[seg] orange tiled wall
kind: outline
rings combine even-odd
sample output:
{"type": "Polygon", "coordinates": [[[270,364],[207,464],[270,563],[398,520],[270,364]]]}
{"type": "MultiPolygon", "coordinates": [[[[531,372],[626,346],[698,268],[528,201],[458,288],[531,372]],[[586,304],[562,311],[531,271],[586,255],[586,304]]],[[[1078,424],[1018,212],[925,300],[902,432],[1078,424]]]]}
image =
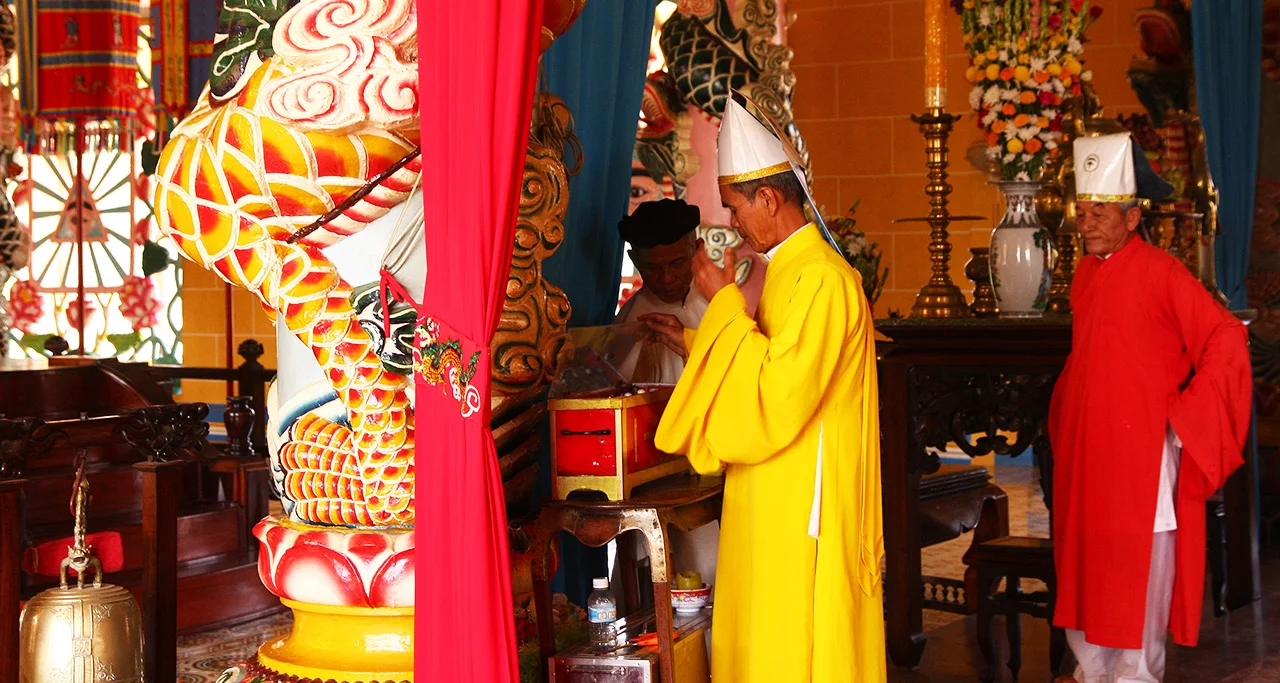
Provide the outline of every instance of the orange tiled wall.
{"type": "MultiPolygon", "coordinates": [[[[183,340],[185,365],[205,367],[226,367],[226,341],[228,334],[225,283],[213,274],[191,262],[183,260],[184,284],[183,289],[184,321],[183,340]]],[[[262,343],[266,351],[260,362],[267,367],[276,367],[276,347],[274,329],[255,297],[242,290],[232,288],[232,317],[233,332],[232,366],[242,362],[234,348],[242,341],[251,337],[262,343]]],[[[222,404],[227,396],[225,383],[204,381],[184,381],[181,400],[222,404]]]]}
{"type": "MultiPolygon", "coordinates": [[[[842,214],[859,199],[858,226],[880,243],[891,273],[875,313],[882,317],[893,307],[906,314],[929,274],[928,225],[921,223],[893,224],[893,218],[927,215],[923,138],[907,116],[923,110],[924,0],[788,0],[795,19],[786,39],[795,54],[793,65],[797,78],[794,106],[798,124],[807,141],[815,177],[816,199],[828,215],[842,214]]],[[[958,16],[947,9],[948,96],[950,112],[964,114],[951,138],[952,213],[985,216],[986,220],[953,225],[952,278],[968,292],[970,284],[962,273],[970,247],[985,246],[1002,210],[997,192],[963,157],[965,149],[980,136],[967,103],[969,88],[963,76],[968,57],[964,53],[958,16]]],[[[1152,0],[1102,0],[1103,14],[1090,30],[1084,63],[1094,72],[1095,87],[1109,115],[1139,111],[1140,106],[1124,75],[1132,56],[1140,53],[1137,34],[1130,22],[1135,10],[1153,4],[1152,0]]]]}

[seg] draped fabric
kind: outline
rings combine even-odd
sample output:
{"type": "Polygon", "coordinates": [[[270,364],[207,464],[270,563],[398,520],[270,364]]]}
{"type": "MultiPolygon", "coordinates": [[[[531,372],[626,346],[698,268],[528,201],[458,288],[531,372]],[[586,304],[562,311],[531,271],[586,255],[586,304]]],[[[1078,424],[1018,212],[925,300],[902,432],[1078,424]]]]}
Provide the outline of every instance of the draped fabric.
{"type": "Polygon", "coordinates": [[[492,0],[467,3],[417,0],[422,153],[428,263],[420,324],[437,322],[440,339],[480,350],[478,370],[469,382],[479,390],[478,411],[466,419],[455,395],[420,372],[415,377],[417,454],[416,471],[417,562],[415,675],[417,680],[498,683],[518,679],[503,492],[489,423],[490,389],[488,347],[500,316],[509,272],[518,197],[529,130],[542,15],[542,0],[492,0]]]}
{"type": "Polygon", "coordinates": [[[127,135],[122,122],[133,117],[138,107],[137,66],[137,36],[141,13],[139,0],[19,0],[17,7],[20,76],[19,81],[23,133],[28,151],[69,153],[74,145],[102,149],[121,149],[127,135]]]}
{"type": "Polygon", "coordinates": [[[1216,264],[1219,286],[1230,300],[1232,309],[1247,309],[1246,277],[1253,223],[1257,157],[1262,57],[1263,0],[1237,0],[1230,2],[1192,2],[1191,9],[1197,101],[1205,136],[1209,168],[1220,194],[1219,215],[1220,236],[1217,241],[1216,264]]]}
{"type": "MultiPolygon", "coordinates": [[[[563,289],[572,305],[571,326],[590,326],[611,324],[617,304],[623,245],[617,234],[617,223],[628,211],[631,161],[646,73],[656,0],[600,1],[588,2],[574,25],[554,42],[542,58],[543,88],[564,99],[575,121],[574,131],[582,145],[582,169],[570,179],[564,238],[557,252],[542,263],[545,280],[563,289]]],[[[567,534],[559,535],[561,572],[552,587],[575,603],[584,606],[592,578],[608,575],[606,549],[589,548],[567,534]]],[[[549,497],[551,489],[549,440],[544,439],[540,460],[539,494],[549,497]]],[[[569,166],[576,162],[567,156],[569,166]]]]}
{"type": "Polygon", "coordinates": [[[156,94],[156,110],[176,120],[186,115],[195,105],[208,81],[212,62],[213,43],[219,17],[219,4],[208,0],[192,2],[188,0],[153,0],[150,4],[152,33],[151,46],[151,85],[156,94]]]}
{"type": "Polygon", "coordinates": [[[588,2],[576,23],[548,49],[543,58],[546,89],[564,99],[575,120],[575,131],[583,147],[583,169],[569,180],[570,201],[565,221],[565,239],[557,252],[542,264],[546,280],[564,289],[573,307],[571,326],[603,325],[612,322],[617,304],[623,246],[617,234],[617,223],[627,213],[631,161],[645,80],[656,0],[629,0],[625,2],[588,2]]]}

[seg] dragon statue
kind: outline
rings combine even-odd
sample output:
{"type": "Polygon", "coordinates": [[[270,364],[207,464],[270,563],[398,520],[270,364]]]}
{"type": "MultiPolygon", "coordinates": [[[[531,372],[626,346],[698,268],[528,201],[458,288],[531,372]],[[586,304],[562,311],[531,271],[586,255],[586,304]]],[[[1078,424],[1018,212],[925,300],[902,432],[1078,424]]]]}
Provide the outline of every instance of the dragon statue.
{"type": "MultiPolygon", "coordinates": [[[[412,523],[414,443],[410,380],[398,345],[386,353],[356,307],[379,273],[367,257],[422,238],[421,218],[409,216],[419,172],[415,10],[413,3],[388,0],[275,0],[262,4],[248,0],[228,0],[223,8],[207,97],[174,129],[157,166],[155,200],[159,225],[186,257],[256,295],[280,332],[280,380],[273,386],[270,409],[274,468],[292,519],[321,524],[380,526],[412,523]],[[310,363],[292,356],[297,343],[310,350],[310,363]]],[[[404,258],[405,267],[392,274],[409,291],[422,288],[424,263],[404,258]]]]}
{"type": "Polygon", "coordinates": [[[794,121],[791,103],[796,78],[790,67],[793,51],[775,41],[778,33],[779,5],[778,0],[739,0],[733,12],[724,0],[679,0],[677,9],[663,25],[659,42],[671,78],[683,101],[701,111],[703,115],[718,123],[731,91],[740,91],[757,104],[791,142],[808,172],[809,158],[805,143],[794,121]]]}
{"type": "MultiPolygon", "coordinates": [[[[510,392],[544,382],[565,353],[568,300],[541,278],[540,262],[562,241],[567,188],[562,151],[571,136],[572,121],[544,94],[531,139],[506,302],[489,369],[428,331],[415,343],[415,325],[428,265],[422,197],[416,3],[412,0],[223,0],[209,82],[197,106],[170,132],[153,177],[158,225],[186,258],[255,296],[277,327],[278,375],[268,392],[268,439],[272,476],[285,512],[265,518],[253,529],[262,546],[258,569],[264,584],[298,615],[292,631],[265,645],[247,667],[229,670],[221,680],[267,682],[290,680],[412,680],[415,492],[414,373],[447,382],[460,392],[476,372],[491,372],[497,386],[510,392]]],[[[544,15],[543,50],[579,15],[585,0],[548,1],[544,15]]]]}
{"type": "Polygon", "coordinates": [[[224,680],[323,680],[412,679],[414,591],[414,502],[413,329],[417,315],[409,303],[383,303],[421,298],[426,266],[420,175],[416,4],[410,0],[225,0],[221,9],[209,83],[197,106],[172,130],[154,173],[156,221],[185,257],[254,295],[277,326],[278,375],[268,392],[268,441],[273,479],[286,512],[260,520],[253,530],[261,545],[259,572],[265,586],[295,611],[295,629],[263,646],[248,669],[224,673],[224,680]],[[396,647],[367,648],[373,642],[396,643],[396,647]]]}

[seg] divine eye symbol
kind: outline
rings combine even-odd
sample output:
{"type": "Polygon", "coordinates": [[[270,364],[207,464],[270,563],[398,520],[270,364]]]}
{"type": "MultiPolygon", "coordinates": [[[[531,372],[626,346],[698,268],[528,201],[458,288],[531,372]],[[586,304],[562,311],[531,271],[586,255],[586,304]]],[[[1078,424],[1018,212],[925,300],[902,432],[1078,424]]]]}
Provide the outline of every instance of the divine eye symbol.
{"type": "Polygon", "coordinates": [[[1100,160],[1097,154],[1091,154],[1085,159],[1083,167],[1086,172],[1092,172],[1099,166],[1100,160]]]}

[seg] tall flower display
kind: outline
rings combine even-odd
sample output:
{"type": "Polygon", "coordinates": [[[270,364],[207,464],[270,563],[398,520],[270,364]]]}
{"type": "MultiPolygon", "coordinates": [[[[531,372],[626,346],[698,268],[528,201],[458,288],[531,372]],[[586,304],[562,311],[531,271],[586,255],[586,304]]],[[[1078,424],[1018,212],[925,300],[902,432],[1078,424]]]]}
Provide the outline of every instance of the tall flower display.
{"type": "Polygon", "coordinates": [[[1083,68],[1082,56],[1085,31],[1102,12],[1086,0],[952,0],[952,4],[961,17],[964,42],[971,59],[965,78],[973,84],[969,102],[977,114],[979,127],[986,132],[989,154],[1000,161],[1003,180],[1038,180],[1046,160],[1062,138],[1063,101],[1081,93],[1081,83],[1091,80],[1091,73],[1083,68]]]}
{"type": "Polygon", "coordinates": [[[864,292],[870,303],[874,305],[880,296],[887,280],[888,267],[881,268],[882,254],[879,243],[869,241],[864,232],[856,227],[855,212],[861,202],[855,202],[844,217],[826,217],[826,224],[839,245],[845,260],[861,275],[864,292]]]}

